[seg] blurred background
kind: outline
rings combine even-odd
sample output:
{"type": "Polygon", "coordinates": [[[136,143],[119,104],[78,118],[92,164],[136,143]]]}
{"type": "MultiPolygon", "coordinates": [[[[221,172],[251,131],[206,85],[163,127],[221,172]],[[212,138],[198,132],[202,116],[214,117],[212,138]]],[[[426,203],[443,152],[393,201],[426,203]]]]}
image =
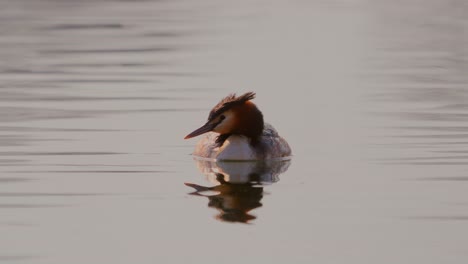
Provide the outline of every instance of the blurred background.
{"type": "Polygon", "coordinates": [[[468,257],[468,2],[461,0],[424,0],[244,1],[184,0],[134,1],[0,0],[0,263],[240,263],[466,263],[468,257]],[[228,93],[257,92],[256,104],[294,150],[291,162],[241,168],[227,164],[199,164],[190,156],[197,139],[183,140],[184,136],[204,123],[211,108],[228,93]]]}

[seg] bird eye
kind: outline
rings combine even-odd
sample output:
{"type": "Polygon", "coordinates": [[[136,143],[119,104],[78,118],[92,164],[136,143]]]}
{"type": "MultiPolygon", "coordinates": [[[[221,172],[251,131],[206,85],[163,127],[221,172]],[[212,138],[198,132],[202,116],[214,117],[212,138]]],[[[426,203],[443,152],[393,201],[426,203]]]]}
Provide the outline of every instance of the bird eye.
{"type": "Polygon", "coordinates": [[[222,114],[220,117],[220,120],[224,120],[225,118],[224,114],[223,116],[222,114]]]}

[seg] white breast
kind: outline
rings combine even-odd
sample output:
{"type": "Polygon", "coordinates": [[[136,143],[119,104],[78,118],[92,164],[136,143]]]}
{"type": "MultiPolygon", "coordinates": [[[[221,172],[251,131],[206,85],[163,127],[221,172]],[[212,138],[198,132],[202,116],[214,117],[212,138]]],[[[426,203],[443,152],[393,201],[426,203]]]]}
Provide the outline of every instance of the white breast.
{"type": "Polygon", "coordinates": [[[226,140],[221,148],[220,148],[216,157],[217,160],[254,160],[258,158],[256,153],[249,143],[249,141],[246,137],[242,136],[232,135],[226,140]]]}

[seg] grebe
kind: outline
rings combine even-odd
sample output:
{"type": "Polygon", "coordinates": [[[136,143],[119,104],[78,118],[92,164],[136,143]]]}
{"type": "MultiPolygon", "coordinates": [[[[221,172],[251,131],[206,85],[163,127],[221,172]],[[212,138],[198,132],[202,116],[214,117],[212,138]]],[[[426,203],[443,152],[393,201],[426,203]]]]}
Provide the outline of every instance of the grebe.
{"type": "Polygon", "coordinates": [[[291,150],[286,140],[279,136],[277,132],[270,124],[264,123],[262,113],[251,100],[255,98],[255,93],[249,92],[237,97],[233,94],[229,95],[221,100],[210,112],[206,124],[187,135],[184,139],[188,139],[202,134],[207,133],[197,144],[193,155],[204,158],[219,160],[253,160],[276,159],[285,159],[291,156],[291,150]]]}

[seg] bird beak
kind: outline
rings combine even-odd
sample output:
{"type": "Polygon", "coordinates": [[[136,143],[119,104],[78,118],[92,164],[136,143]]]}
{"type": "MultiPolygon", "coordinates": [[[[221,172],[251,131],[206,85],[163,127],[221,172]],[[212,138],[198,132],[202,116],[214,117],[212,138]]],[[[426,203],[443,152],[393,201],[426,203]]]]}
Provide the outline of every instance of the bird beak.
{"type": "Polygon", "coordinates": [[[210,123],[206,123],[206,124],[199,128],[195,130],[186,136],[185,137],[184,139],[187,139],[192,138],[207,132],[212,131],[212,130],[214,127],[214,125],[210,123]]]}

